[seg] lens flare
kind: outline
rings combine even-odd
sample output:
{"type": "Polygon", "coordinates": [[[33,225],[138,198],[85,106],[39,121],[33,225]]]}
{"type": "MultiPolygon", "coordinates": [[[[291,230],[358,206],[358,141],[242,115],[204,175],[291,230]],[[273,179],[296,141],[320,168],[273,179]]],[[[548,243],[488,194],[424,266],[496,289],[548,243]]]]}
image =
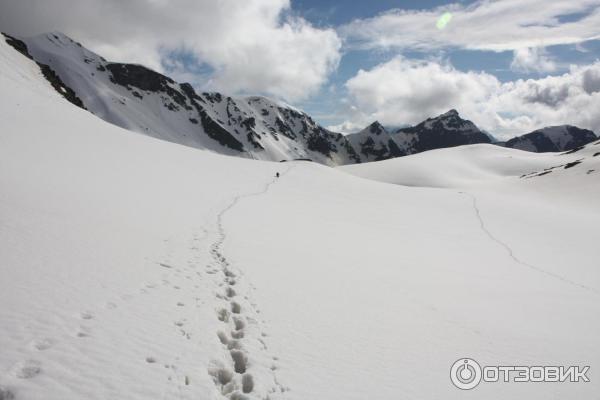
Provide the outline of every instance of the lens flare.
{"type": "Polygon", "coordinates": [[[437,21],[436,25],[439,30],[441,30],[445,29],[447,25],[448,25],[452,18],[452,14],[450,12],[447,12],[442,15],[442,17],[441,15],[437,21]]]}

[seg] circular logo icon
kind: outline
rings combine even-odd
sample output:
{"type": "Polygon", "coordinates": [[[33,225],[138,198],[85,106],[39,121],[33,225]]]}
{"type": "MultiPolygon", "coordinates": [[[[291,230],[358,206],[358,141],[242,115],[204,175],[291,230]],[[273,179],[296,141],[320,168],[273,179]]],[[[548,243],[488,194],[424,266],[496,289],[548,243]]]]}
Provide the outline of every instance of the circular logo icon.
{"type": "Polygon", "coordinates": [[[450,373],[450,377],[453,384],[458,388],[462,390],[469,390],[475,388],[480,382],[482,378],[482,371],[480,365],[475,360],[468,358],[461,358],[452,365],[450,373]]]}

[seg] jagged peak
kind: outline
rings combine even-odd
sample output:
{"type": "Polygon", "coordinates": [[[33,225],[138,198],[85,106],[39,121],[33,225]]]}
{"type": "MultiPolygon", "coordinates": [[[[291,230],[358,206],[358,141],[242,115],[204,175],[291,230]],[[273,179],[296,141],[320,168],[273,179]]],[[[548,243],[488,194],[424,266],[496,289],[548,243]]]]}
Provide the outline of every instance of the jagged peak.
{"type": "Polygon", "coordinates": [[[435,119],[446,118],[451,117],[459,117],[460,119],[460,116],[457,110],[456,109],[452,109],[442,114],[432,119],[435,119]]]}
{"type": "Polygon", "coordinates": [[[378,121],[374,121],[368,126],[363,131],[367,131],[373,134],[379,135],[380,134],[386,132],[386,130],[384,126],[378,121]]]}
{"type": "Polygon", "coordinates": [[[379,128],[383,128],[383,127],[380,122],[376,120],[377,121],[372,122],[368,127],[370,128],[372,127],[379,128]]]}

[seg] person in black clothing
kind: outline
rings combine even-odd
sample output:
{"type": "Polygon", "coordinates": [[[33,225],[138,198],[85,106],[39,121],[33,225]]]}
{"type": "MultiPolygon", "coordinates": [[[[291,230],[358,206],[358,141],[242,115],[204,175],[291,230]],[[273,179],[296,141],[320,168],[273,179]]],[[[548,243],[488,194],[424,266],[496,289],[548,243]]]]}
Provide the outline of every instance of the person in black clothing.
{"type": "Polygon", "coordinates": [[[276,173],[276,178],[279,178],[280,176],[279,172],[276,173]]]}

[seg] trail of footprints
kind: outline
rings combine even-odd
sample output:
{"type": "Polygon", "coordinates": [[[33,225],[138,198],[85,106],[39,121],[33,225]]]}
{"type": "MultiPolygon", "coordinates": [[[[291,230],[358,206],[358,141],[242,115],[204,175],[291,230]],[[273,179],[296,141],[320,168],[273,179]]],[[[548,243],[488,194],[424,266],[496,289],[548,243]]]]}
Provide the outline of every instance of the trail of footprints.
{"type": "MultiPolygon", "coordinates": [[[[219,285],[223,290],[215,295],[222,305],[216,312],[216,316],[224,328],[217,331],[216,335],[226,351],[230,360],[228,366],[217,360],[212,362],[208,370],[221,394],[231,400],[243,400],[250,399],[255,390],[255,378],[248,370],[252,363],[249,353],[245,350],[244,343],[248,340],[246,330],[248,322],[258,323],[258,321],[250,315],[259,313],[254,304],[247,301],[247,296],[243,297],[237,290],[242,279],[241,274],[234,272],[221,250],[226,237],[222,220],[227,211],[234,207],[241,198],[264,194],[275,181],[273,181],[266,185],[262,192],[244,196],[236,197],[230,205],[219,213],[217,217],[217,238],[210,248],[210,252],[213,262],[207,266],[207,274],[221,274],[219,285]]],[[[288,389],[280,385],[273,373],[273,380],[275,384],[269,392],[284,392],[288,389]]],[[[257,338],[258,342],[262,345],[263,351],[268,349],[263,339],[257,338]]],[[[271,366],[271,371],[275,371],[275,366],[271,366]]],[[[261,336],[266,336],[263,332],[261,336]]],[[[268,394],[265,399],[269,398],[268,394]]]]}
{"type": "MultiPolygon", "coordinates": [[[[243,345],[247,320],[242,306],[238,301],[238,295],[235,288],[239,278],[229,267],[229,264],[220,249],[225,237],[219,217],[218,226],[219,231],[217,240],[212,246],[210,252],[215,264],[222,275],[222,281],[223,293],[215,295],[224,305],[216,311],[218,320],[224,325],[223,329],[216,332],[218,339],[228,352],[231,359],[230,367],[224,365],[220,362],[214,361],[208,372],[223,395],[234,400],[242,400],[248,398],[247,395],[254,391],[254,376],[247,371],[249,362],[248,354],[244,349],[243,345]]],[[[216,273],[213,266],[208,265],[209,273],[216,273]]]]}
{"type": "MultiPolygon", "coordinates": [[[[205,268],[208,275],[221,275],[217,283],[222,290],[214,296],[223,305],[216,310],[216,317],[224,327],[215,333],[231,361],[226,365],[216,359],[211,364],[207,371],[222,395],[231,400],[249,400],[256,397],[254,376],[248,371],[252,363],[243,343],[248,340],[246,332],[248,322],[258,324],[257,320],[250,315],[260,313],[255,305],[247,301],[247,296],[241,296],[236,289],[243,276],[232,271],[229,263],[220,250],[226,238],[222,222],[223,217],[241,198],[264,194],[276,180],[267,184],[262,192],[236,197],[229,206],[221,211],[217,217],[217,238],[210,248],[210,254],[213,261],[205,268]]],[[[11,369],[11,374],[18,379],[31,379],[42,372],[42,365],[38,360],[31,359],[18,362],[11,369]]],[[[147,294],[149,290],[157,288],[159,284],[146,282],[137,294],[122,294],[119,300],[105,302],[104,308],[109,311],[118,308],[120,301],[129,302],[140,294],[147,294]]],[[[83,311],[77,316],[81,323],[74,336],[80,339],[85,339],[91,335],[92,329],[86,324],[96,317],[91,311],[83,311]]],[[[181,288],[171,283],[168,277],[173,274],[179,277],[185,272],[169,263],[159,262],[157,266],[167,269],[168,273],[163,274],[162,285],[177,290],[181,288]]],[[[44,337],[33,340],[29,345],[33,351],[44,351],[54,346],[56,340],[44,337]]],[[[0,400],[12,400],[17,397],[11,389],[0,384],[0,400]]],[[[283,393],[289,389],[281,385],[273,373],[274,386],[268,391],[283,393]]],[[[185,319],[175,321],[174,324],[186,338],[190,340],[190,334],[184,330],[185,319]]],[[[186,269],[191,274],[194,267],[201,261],[198,254],[197,259],[189,261],[190,265],[186,269]]],[[[198,244],[203,238],[194,235],[192,250],[199,251],[198,244]]],[[[148,356],[144,361],[149,364],[157,363],[156,357],[148,356]]],[[[260,337],[255,339],[262,345],[263,350],[268,350],[264,340],[260,337]]],[[[174,254],[168,253],[166,258],[170,260],[174,254]]],[[[178,308],[186,305],[181,302],[177,302],[178,308]]],[[[176,365],[164,365],[174,370],[176,365]]],[[[186,279],[193,279],[192,275],[185,275],[186,279]]],[[[273,372],[276,368],[273,364],[270,368],[273,372]]],[[[189,384],[187,375],[184,384],[189,384]]],[[[197,275],[201,275],[200,271],[195,271],[197,275]]],[[[268,395],[262,399],[269,400],[268,395]]],[[[266,336],[265,332],[260,335],[266,336]]],[[[271,358],[276,361],[277,357],[271,358]]]]}

